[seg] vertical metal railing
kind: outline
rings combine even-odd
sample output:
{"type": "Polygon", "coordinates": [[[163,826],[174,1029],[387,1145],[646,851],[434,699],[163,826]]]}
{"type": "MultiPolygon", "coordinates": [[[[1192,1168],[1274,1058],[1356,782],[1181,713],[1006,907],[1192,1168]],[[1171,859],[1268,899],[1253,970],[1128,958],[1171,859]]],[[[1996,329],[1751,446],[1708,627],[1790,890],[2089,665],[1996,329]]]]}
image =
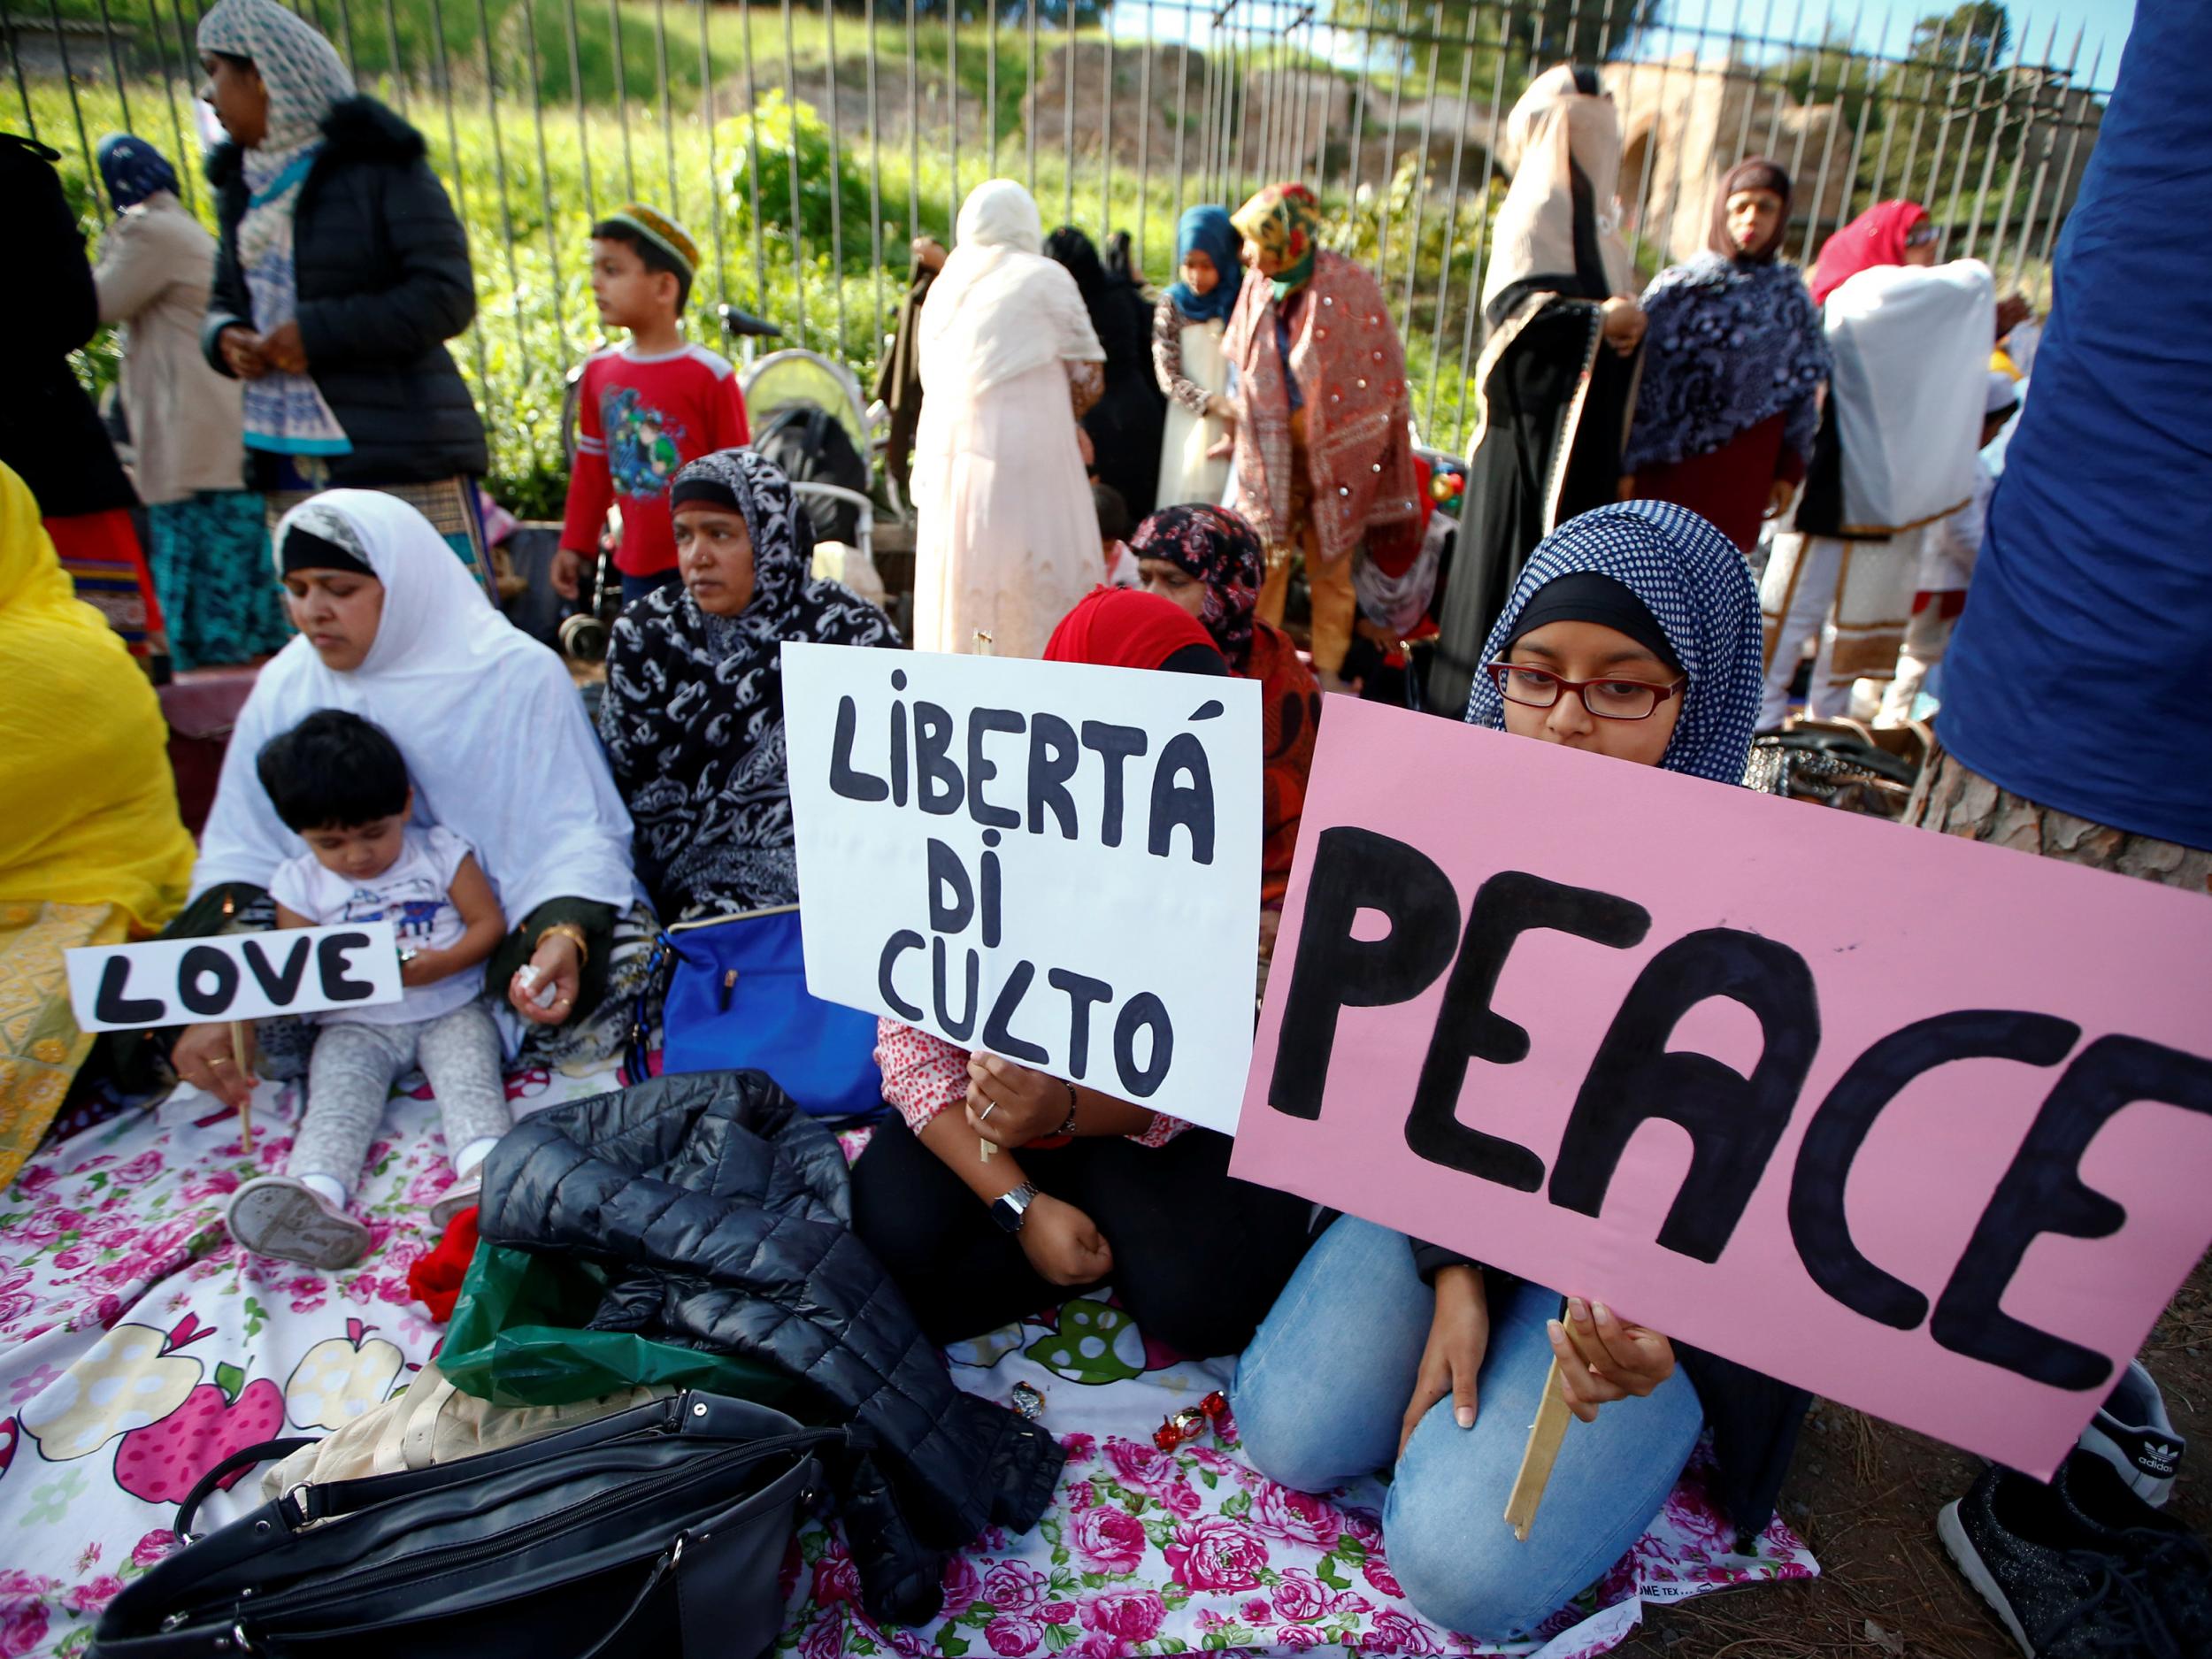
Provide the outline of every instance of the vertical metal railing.
{"type": "MultiPolygon", "coordinates": [[[[1126,229],[1139,270],[1171,280],[1173,224],[1194,202],[1236,205],[1256,184],[1302,175],[1318,193],[1333,238],[1371,264],[1404,334],[1424,435],[1455,447],[1473,424],[1471,388],[1503,117],[1529,76],[1569,54],[1603,64],[1630,148],[1619,204],[1640,276],[1694,250],[1719,173],[1749,152],[1778,156],[1798,186],[1787,247],[1801,261],[1873,200],[1902,193],[1924,201],[1957,255],[1986,258],[2007,284],[2039,289],[2102,122],[2108,42],[2022,5],[1996,30],[1988,13],[1891,30],[1886,8],[1809,0],[1672,0],[1655,25],[1624,27],[1617,4],[1587,0],[1554,19],[1514,0],[1080,0],[902,4],[896,13],[872,0],[690,0],[692,44],[670,45],[667,0],[292,0],[376,95],[435,134],[431,156],[467,228],[482,304],[459,354],[495,426],[537,409],[575,353],[601,335],[580,283],[585,234],[613,189],[664,191],[667,210],[705,235],[692,329],[707,328],[713,299],[741,297],[800,343],[835,354],[865,378],[882,351],[910,237],[948,236],[977,173],[1025,176],[1050,222],[1079,223],[1099,241],[1126,229]],[[718,121],[747,117],[741,162],[718,121]]],[[[188,207],[212,213],[189,157],[199,78],[192,32],[207,0],[35,1],[0,19],[22,127],[51,143],[90,203],[94,139],[108,129],[135,131],[175,152],[188,207]]]]}

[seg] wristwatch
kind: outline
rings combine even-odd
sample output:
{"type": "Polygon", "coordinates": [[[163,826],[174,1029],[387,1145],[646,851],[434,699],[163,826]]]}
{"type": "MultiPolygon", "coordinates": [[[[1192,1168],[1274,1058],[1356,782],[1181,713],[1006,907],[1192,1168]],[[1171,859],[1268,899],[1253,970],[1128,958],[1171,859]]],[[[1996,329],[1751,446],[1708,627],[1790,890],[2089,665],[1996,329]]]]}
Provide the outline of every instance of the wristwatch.
{"type": "Polygon", "coordinates": [[[1027,1210],[1038,1195],[1038,1190],[1033,1183],[1025,1181],[1015,1188],[994,1200],[990,1207],[991,1217],[1001,1228],[1010,1234],[1018,1234],[1025,1225],[1027,1210]]]}

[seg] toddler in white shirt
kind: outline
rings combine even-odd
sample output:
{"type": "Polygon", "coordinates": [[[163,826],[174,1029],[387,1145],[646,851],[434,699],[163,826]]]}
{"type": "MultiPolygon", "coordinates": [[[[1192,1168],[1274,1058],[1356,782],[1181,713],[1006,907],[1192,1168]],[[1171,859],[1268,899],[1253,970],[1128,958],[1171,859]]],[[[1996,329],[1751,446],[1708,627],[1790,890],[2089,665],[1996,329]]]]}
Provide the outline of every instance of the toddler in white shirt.
{"type": "Polygon", "coordinates": [[[397,745],[378,726],[353,714],[325,709],[266,744],[257,759],[258,776],[280,818],[307,842],[309,852],[280,864],[269,886],[280,928],[381,920],[393,924],[403,960],[401,1002],[323,1013],[309,1066],[307,1104],[283,1173],[247,1181],[234,1194],[226,1216],[232,1234],[250,1252],[331,1270],[353,1264],[369,1248],[371,1229],[346,1209],[396,1078],[419,1065],[439,1103],[456,1180],[429,1212],[438,1230],[479,1195],[480,1162],[511,1124],[502,1073],[499,1033],[480,1000],[484,964],[507,930],[489,880],[465,841],[442,826],[412,824],[413,792],[397,745]]]}

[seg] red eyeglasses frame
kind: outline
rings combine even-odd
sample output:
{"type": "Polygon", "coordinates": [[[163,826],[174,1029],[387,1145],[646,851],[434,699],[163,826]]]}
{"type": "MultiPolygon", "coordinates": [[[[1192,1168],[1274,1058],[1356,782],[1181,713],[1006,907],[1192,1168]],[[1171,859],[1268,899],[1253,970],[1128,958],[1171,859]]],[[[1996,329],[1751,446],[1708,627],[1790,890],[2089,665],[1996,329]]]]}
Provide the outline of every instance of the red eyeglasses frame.
{"type": "Polygon", "coordinates": [[[1549,703],[1535,704],[1509,696],[1505,689],[1505,675],[1516,672],[1540,675],[1555,681],[1563,695],[1571,691],[1581,699],[1585,710],[1592,718],[1632,723],[1651,718],[1666,700],[1684,695],[1688,681],[1686,678],[1664,687],[1609,676],[1579,681],[1569,680],[1550,670],[1529,664],[1517,664],[1501,659],[1484,664],[1484,671],[1492,680],[1502,699],[1522,707],[1555,708],[1560,700],[1556,695],[1549,703]],[[1604,714],[1592,708],[1585,693],[1588,686],[1609,683],[1641,685],[1655,694],[1652,708],[1640,716],[1604,714]]]}

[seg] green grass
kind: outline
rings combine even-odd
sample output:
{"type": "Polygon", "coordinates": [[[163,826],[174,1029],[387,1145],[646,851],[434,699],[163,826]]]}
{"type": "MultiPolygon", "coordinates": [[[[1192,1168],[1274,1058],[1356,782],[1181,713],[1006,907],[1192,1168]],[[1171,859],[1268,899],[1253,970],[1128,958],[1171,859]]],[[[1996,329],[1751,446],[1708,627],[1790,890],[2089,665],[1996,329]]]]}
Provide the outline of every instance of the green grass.
{"type": "MultiPolygon", "coordinates": [[[[839,79],[856,88],[864,81],[869,34],[864,12],[827,17],[818,7],[702,4],[696,0],[294,0],[297,8],[336,44],[365,86],[392,98],[396,65],[418,91],[449,83],[465,98],[479,99],[488,83],[526,110],[534,84],[542,102],[659,108],[664,50],[671,110],[687,114],[700,108],[704,84],[725,89],[742,83],[749,59],[758,86],[779,84],[787,65],[802,77],[821,73],[834,32],[839,79]],[[710,75],[702,77],[702,46],[710,75]]],[[[996,31],[996,77],[991,75],[988,26],[980,20],[961,22],[955,32],[942,20],[885,21],[877,27],[880,76],[903,86],[910,44],[923,88],[941,85],[954,58],[963,104],[972,107],[995,84],[1002,129],[1017,127],[1028,71],[1026,25],[1002,20],[996,31]]],[[[123,50],[126,72],[178,80],[196,75],[174,13],[154,0],[106,0],[106,14],[128,38],[123,50]]],[[[100,22],[103,0],[57,0],[63,17],[100,22]]],[[[72,36],[70,51],[105,75],[106,50],[72,36]]],[[[1065,23],[1040,22],[1040,58],[1067,38],[1065,23]]],[[[1085,26],[1079,37],[1095,42],[1103,31],[1085,26]]]]}

